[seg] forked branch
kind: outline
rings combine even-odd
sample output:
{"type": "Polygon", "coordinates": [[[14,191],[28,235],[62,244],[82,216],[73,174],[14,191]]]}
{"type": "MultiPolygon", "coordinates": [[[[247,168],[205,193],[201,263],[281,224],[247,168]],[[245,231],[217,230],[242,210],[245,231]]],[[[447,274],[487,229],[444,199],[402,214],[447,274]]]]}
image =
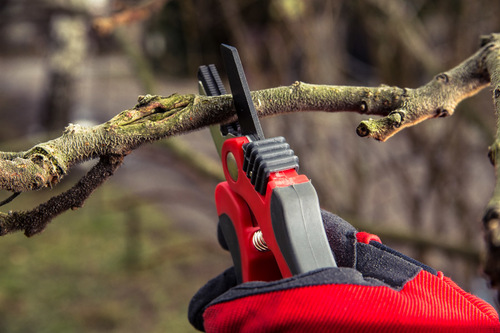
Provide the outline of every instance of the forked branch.
{"type": "MultiPolygon", "coordinates": [[[[137,105],[120,113],[105,123],[89,128],[73,125],[68,126],[61,137],[38,145],[25,152],[0,152],[0,188],[14,192],[30,191],[53,186],[75,165],[86,160],[101,157],[100,161],[71,191],[71,195],[58,196],[28,212],[0,214],[0,234],[23,229],[28,236],[41,231],[54,216],[67,209],[81,206],[86,197],[112,174],[120,164],[123,156],[145,143],[189,132],[209,125],[231,121],[235,116],[231,95],[213,97],[175,94],[167,97],[146,95],[140,97],[137,105]]],[[[381,118],[362,121],[356,129],[358,135],[384,141],[403,129],[428,119],[452,115],[457,105],[466,98],[475,94],[492,82],[496,111],[500,114],[500,34],[492,34],[482,39],[482,46],[477,52],[454,68],[439,74],[426,84],[415,89],[386,86],[370,87],[315,85],[297,82],[289,86],[268,89],[252,92],[252,97],[260,117],[293,112],[312,111],[339,112],[356,112],[361,114],[382,116],[381,118]]],[[[484,218],[489,254],[486,271],[490,273],[494,284],[500,284],[500,185],[498,169],[500,162],[500,130],[490,151],[490,156],[497,172],[497,186],[484,218]]]]}

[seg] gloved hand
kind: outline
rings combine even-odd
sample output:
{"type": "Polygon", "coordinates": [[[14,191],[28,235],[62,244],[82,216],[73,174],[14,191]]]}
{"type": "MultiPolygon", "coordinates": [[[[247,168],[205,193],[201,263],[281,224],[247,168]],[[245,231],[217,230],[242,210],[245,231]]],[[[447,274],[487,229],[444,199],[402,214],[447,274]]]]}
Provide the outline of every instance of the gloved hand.
{"type": "Polygon", "coordinates": [[[324,268],[273,282],[249,282],[237,285],[234,268],[230,268],[201,288],[191,301],[189,309],[189,320],[197,329],[208,332],[438,332],[500,332],[499,316],[492,306],[459,288],[455,283],[441,273],[421,263],[383,245],[376,236],[356,231],[349,223],[330,213],[323,211],[322,216],[330,246],[335,256],[339,268],[324,268]]]}

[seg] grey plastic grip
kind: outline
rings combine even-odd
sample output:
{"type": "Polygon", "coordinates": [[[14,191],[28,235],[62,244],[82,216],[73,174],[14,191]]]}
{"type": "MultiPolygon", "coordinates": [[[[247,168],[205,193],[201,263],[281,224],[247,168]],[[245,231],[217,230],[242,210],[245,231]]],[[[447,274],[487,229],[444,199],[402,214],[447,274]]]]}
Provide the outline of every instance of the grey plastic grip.
{"type": "Polygon", "coordinates": [[[272,224],[275,237],[281,252],[286,261],[291,272],[294,275],[320,268],[327,267],[337,267],[335,260],[330,248],[323,225],[319,204],[316,192],[311,182],[310,182],[279,188],[274,188],[272,194],[270,207],[271,211],[272,224]]]}

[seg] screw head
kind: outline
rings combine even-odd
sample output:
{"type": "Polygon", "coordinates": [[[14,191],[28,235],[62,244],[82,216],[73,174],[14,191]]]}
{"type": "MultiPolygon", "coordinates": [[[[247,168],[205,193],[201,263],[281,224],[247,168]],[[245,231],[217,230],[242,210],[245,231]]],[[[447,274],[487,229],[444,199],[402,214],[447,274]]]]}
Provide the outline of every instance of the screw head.
{"type": "Polygon", "coordinates": [[[234,153],[229,152],[228,153],[226,156],[226,165],[230,176],[232,180],[236,182],[238,178],[238,168],[236,160],[233,154],[234,153]]]}

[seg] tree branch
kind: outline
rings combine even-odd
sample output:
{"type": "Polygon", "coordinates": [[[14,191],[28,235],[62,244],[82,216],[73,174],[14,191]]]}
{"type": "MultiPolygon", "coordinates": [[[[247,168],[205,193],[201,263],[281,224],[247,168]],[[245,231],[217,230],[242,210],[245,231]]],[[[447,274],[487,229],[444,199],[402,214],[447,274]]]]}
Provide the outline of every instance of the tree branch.
{"type": "MultiPolygon", "coordinates": [[[[42,230],[53,217],[67,209],[81,206],[84,200],[118,168],[123,157],[142,144],[184,133],[210,125],[234,120],[235,114],[230,95],[211,97],[190,94],[184,95],[173,94],[167,97],[146,95],[140,97],[136,106],[120,113],[105,123],[88,128],[70,124],[59,138],[37,145],[25,152],[0,152],[0,188],[14,192],[30,191],[55,186],[74,164],[100,157],[100,162],[71,190],[28,212],[0,214],[0,235],[19,230],[25,230],[26,235],[32,235],[42,230]]],[[[494,88],[494,101],[496,109],[500,115],[500,34],[493,34],[483,39],[483,45],[477,52],[456,67],[438,75],[428,83],[416,89],[392,87],[383,85],[378,87],[362,87],[315,85],[297,82],[290,86],[254,91],[252,97],[260,117],[303,111],[348,112],[384,116],[379,119],[362,121],[357,128],[357,133],[362,136],[384,141],[401,130],[427,119],[451,115],[460,101],[476,93],[491,82],[494,88]]],[[[497,172],[497,183],[494,196],[490,202],[484,220],[490,253],[488,257],[487,270],[496,284],[500,283],[500,257],[500,179],[498,167],[500,163],[500,129],[495,142],[490,149],[490,156],[497,172]]]]}
{"type": "Polygon", "coordinates": [[[487,47],[483,47],[471,57],[456,67],[446,72],[440,73],[431,81],[425,85],[416,89],[406,89],[402,99],[402,103],[396,108],[391,111],[389,115],[381,119],[362,121],[357,130],[358,135],[370,137],[382,141],[386,140],[404,128],[414,125],[427,119],[452,115],[457,105],[466,98],[475,94],[486,86],[489,82],[489,76],[485,64],[485,58],[491,53],[491,48],[487,47]]]}
{"type": "MultiPolygon", "coordinates": [[[[490,277],[492,285],[498,288],[500,287],[500,168],[500,124],[497,124],[497,130],[494,143],[489,148],[489,154],[490,160],[495,167],[496,181],[494,192],[492,197],[487,206],[483,219],[485,230],[485,238],[487,246],[487,255],[484,272],[490,277]]],[[[483,36],[482,43],[486,46],[482,47],[489,51],[485,59],[485,64],[491,79],[491,86],[493,89],[493,101],[495,106],[497,117],[500,115],[500,33],[488,36],[483,36]]]]}
{"type": "Polygon", "coordinates": [[[48,223],[54,218],[67,210],[80,208],[88,197],[113,174],[116,169],[121,165],[124,156],[116,155],[108,155],[101,157],[98,163],[70,189],[61,194],[50,199],[46,202],[29,211],[19,212],[0,213],[0,235],[4,235],[8,233],[21,230],[25,230],[25,235],[29,237],[44,230],[48,223]]]}

